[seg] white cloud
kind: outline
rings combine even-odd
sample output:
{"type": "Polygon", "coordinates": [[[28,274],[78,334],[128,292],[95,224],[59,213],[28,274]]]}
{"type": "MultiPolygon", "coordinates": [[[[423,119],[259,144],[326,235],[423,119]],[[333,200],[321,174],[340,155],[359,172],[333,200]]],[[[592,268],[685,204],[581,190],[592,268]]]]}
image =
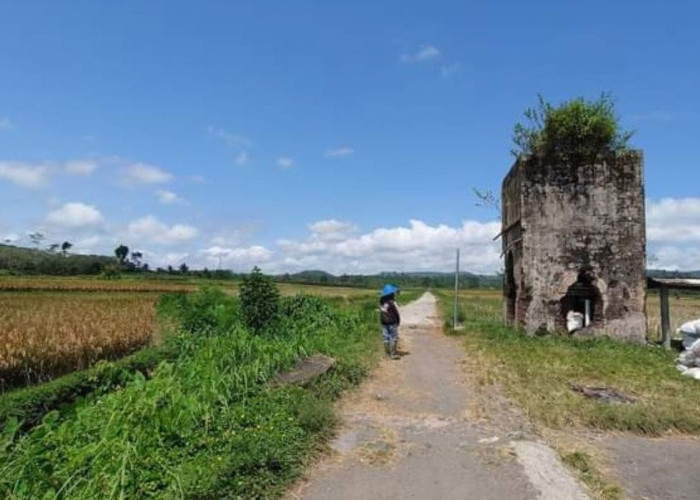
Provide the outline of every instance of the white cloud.
{"type": "Polygon", "coordinates": [[[165,204],[169,204],[180,203],[185,201],[175,193],[171,191],[165,190],[157,190],[155,193],[160,203],[165,204]]]}
{"type": "Polygon", "coordinates": [[[190,254],[186,252],[170,252],[172,253],[167,253],[161,257],[155,257],[156,263],[162,266],[168,266],[168,265],[176,267],[180,265],[186,261],[190,254]]]}
{"type": "Polygon", "coordinates": [[[321,220],[308,226],[312,233],[311,239],[314,239],[328,241],[338,241],[346,238],[357,231],[357,227],[353,223],[339,221],[334,219],[327,220],[321,220]]]}
{"type": "Polygon", "coordinates": [[[218,128],[210,126],[207,130],[211,134],[223,141],[226,145],[231,147],[243,149],[244,148],[250,148],[252,145],[252,141],[244,136],[233,134],[225,130],[218,128]]]}
{"type": "Polygon", "coordinates": [[[13,130],[15,127],[14,123],[8,118],[7,117],[3,117],[1,118],[0,119],[0,130],[6,131],[13,130]]]}
{"type": "Polygon", "coordinates": [[[249,163],[250,159],[249,155],[247,151],[241,151],[236,155],[234,159],[234,163],[239,166],[244,166],[249,163]]]}
{"type": "Polygon", "coordinates": [[[211,267],[217,267],[221,264],[223,266],[229,267],[233,266],[235,269],[247,271],[257,265],[261,265],[270,262],[273,256],[273,252],[262,246],[257,245],[249,247],[233,248],[214,246],[201,250],[200,253],[204,256],[211,267]]]}
{"type": "Polygon", "coordinates": [[[292,167],[294,163],[294,162],[291,158],[285,157],[278,157],[276,161],[276,165],[281,168],[284,169],[288,169],[292,167]]]}
{"type": "Polygon", "coordinates": [[[95,206],[85,204],[78,202],[65,203],[65,204],[49,213],[46,218],[46,223],[56,226],[74,229],[99,226],[104,220],[102,214],[95,206]]]}
{"type": "Polygon", "coordinates": [[[441,53],[439,49],[432,45],[426,45],[421,47],[414,53],[402,54],[399,59],[403,63],[417,63],[431,60],[440,57],[441,53]]]}
{"type": "Polygon", "coordinates": [[[98,167],[97,163],[93,161],[89,160],[73,160],[65,163],[64,167],[64,171],[69,174],[87,176],[92,174],[98,167]]]}
{"type": "Polygon", "coordinates": [[[50,170],[47,165],[36,165],[19,162],[0,161],[0,180],[6,180],[21,187],[30,188],[38,188],[47,184],[49,178],[50,170]]]}
{"type": "Polygon", "coordinates": [[[446,79],[449,78],[461,70],[461,63],[452,63],[454,64],[445,65],[441,67],[441,73],[442,77],[446,79]]]}
{"type": "Polygon", "coordinates": [[[326,151],[324,156],[330,158],[344,157],[354,154],[354,149],[347,147],[343,147],[336,149],[331,149],[326,151]]]}
{"type": "Polygon", "coordinates": [[[141,163],[137,163],[124,167],[123,174],[127,181],[134,184],[155,184],[166,183],[172,179],[172,175],[159,167],[141,163]]]}
{"type": "Polygon", "coordinates": [[[696,247],[689,247],[687,248],[667,245],[648,251],[648,268],[671,270],[700,270],[700,248],[696,247]]]}
{"type": "Polygon", "coordinates": [[[451,227],[443,224],[432,226],[419,220],[411,220],[408,227],[379,228],[365,234],[355,235],[356,229],[352,224],[329,220],[310,225],[312,233],[310,237],[302,241],[282,240],[277,243],[282,256],[275,264],[276,268],[285,270],[320,269],[335,273],[374,273],[384,271],[448,271],[454,264],[455,247],[462,247],[462,268],[473,272],[492,273],[501,267],[500,243],[491,240],[500,230],[500,222],[485,222],[465,221],[460,227],[451,227]]]}
{"type": "Polygon", "coordinates": [[[204,176],[200,175],[191,175],[190,177],[189,175],[189,180],[194,183],[201,184],[206,182],[206,180],[204,176]]]}
{"type": "Polygon", "coordinates": [[[167,225],[154,216],[150,215],[133,221],[128,225],[125,236],[131,241],[141,243],[145,241],[160,244],[168,245],[182,243],[193,239],[198,236],[198,230],[193,226],[185,224],[177,224],[170,226],[167,225]]]}
{"type": "Polygon", "coordinates": [[[700,242],[700,198],[666,198],[656,202],[652,201],[647,203],[647,238],[651,243],[668,242],[700,242]]]}
{"type": "Polygon", "coordinates": [[[102,242],[103,244],[103,239],[97,235],[93,235],[82,238],[77,239],[74,241],[70,241],[73,245],[70,250],[70,252],[80,254],[99,254],[99,247],[102,242]]]}
{"type": "Polygon", "coordinates": [[[0,243],[10,244],[15,242],[21,239],[21,238],[18,234],[14,233],[6,233],[8,234],[4,234],[0,235],[0,243]]]}

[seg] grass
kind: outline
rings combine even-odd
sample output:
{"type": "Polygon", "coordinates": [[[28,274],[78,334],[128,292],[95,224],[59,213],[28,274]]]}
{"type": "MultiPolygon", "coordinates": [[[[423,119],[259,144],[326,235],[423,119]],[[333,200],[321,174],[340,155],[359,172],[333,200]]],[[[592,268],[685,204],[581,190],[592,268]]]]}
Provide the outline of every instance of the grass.
{"type": "Polygon", "coordinates": [[[263,335],[253,335],[243,328],[235,299],[221,292],[208,291],[185,299],[198,307],[181,307],[182,314],[202,317],[179,317],[183,324],[208,326],[168,335],[166,342],[178,352],[175,362],[162,362],[147,379],[138,372],[110,393],[97,393],[45,415],[42,422],[27,433],[20,433],[21,422],[11,418],[0,432],[0,495],[5,498],[91,498],[101,496],[125,498],[157,497],[176,498],[267,498],[278,497],[320,447],[334,424],[331,402],[348,387],[359,382],[379,356],[375,298],[355,298],[341,308],[331,306],[322,299],[299,301],[299,309],[263,335]],[[304,388],[293,386],[274,388],[266,382],[277,372],[290,366],[299,358],[318,352],[335,357],[338,363],[330,373],[304,388]]]}
{"type": "MultiPolygon", "coordinates": [[[[604,338],[594,339],[573,339],[563,336],[529,337],[502,325],[501,297],[495,293],[467,292],[462,295],[461,305],[465,318],[465,328],[457,333],[463,336],[468,353],[469,367],[482,385],[500,384],[507,394],[520,404],[532,420],[540,425],[554,429],[584,427],[606,430],[619,430],[654,436],[669,432],[700,434],[700,385],[694,380],[680,376],[674,366],[675,354],[659,348],[627,344],[604,338]],[[572,383],[610,387],[638,399],[634,404],[610,405],[583,397],[570,389],[572,383]]],[[[443,300],[444,314],[449,315],[449,301],[443,300]]]]}
{"type": "Polygon", "coordinates": [[[591,456],[584,451],[576,450],[576,451],[565,453],[561,455],[562,461],[569,467],[574,470],[582,481],[589,487],[596,497],[602,500],[617,500],[623,498],[623,488],[618,484],[609,480],[599,471],[599,467],[591,456]]]}

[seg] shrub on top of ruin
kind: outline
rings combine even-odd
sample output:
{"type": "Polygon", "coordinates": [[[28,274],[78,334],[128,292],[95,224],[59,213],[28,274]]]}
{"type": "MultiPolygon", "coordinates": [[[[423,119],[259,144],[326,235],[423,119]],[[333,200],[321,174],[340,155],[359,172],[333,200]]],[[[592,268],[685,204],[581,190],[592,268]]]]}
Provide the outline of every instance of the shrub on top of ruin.
{"type": "Polygon", "coordinates": [[[614,111],[614,102],[610,94],[605,93],[595,100],[587,100],[581,97],[567,101],[558,106],[553,106],[540,95],[538,105],[525,111],[526,123],[517,123],[514,128],[513,140],[517,147],[510,152],[517,158],[524,156],[536,156],[548,159],[568,161],[575,163],[592,160],[602,156],[629,151],[628,142],[634,132],[623,130],[614,111]]]}

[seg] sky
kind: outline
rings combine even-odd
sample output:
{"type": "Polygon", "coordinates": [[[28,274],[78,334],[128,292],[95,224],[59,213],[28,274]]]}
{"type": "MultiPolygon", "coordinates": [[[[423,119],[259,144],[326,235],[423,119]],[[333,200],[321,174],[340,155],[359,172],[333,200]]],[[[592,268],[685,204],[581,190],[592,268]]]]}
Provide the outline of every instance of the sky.
{"type": "Polygon", "coordinates": [[[0,0],[0,241],[32,247],[27,234],[38,231],[47,236],[42,246],[70,240],[74,252],[111,254],[119,243],[142,252],[151,266],[181,265],[249,271],[255,264],[271,274],[317,268],[338,274],[452,269],[455,247],[461,247],[463,270],[489,274],[502,268],[499,243],[491,240],[500,230],[498,211],[478,205],[473,188],[499,193],[501,181],[511,165],[512,129],[540,94],[554,104],[579,96],[594,98],[611,91],[623,127],[636,130],[631,145],[644,151],[649,266],[670,269],[700,269],[700,172],[696,150],[700,112],[700,3],[680,0],[637,1],[291,1],[67,0],[0,0]]]}

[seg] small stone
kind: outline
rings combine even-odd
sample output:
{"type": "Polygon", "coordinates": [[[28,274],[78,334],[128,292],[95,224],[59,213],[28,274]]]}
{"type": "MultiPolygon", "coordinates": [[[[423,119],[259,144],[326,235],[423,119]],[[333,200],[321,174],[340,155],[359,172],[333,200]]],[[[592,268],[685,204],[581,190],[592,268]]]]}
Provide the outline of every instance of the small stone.
{"type": "Polygon", "coordinates": [[[497,436],[492,436],[494,437],[487,438],[483,438],[478,440],[478,443],[483,444],[492,444],[497,442],[501,439],[497,436]]]}

